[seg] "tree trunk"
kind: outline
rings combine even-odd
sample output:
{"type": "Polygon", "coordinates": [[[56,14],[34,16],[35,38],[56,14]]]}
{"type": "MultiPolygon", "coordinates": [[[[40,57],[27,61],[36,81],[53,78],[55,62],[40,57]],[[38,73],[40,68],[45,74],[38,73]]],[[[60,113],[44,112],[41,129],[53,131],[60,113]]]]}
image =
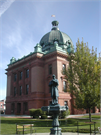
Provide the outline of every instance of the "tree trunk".
{"type": "Polygon", "coordinates": [[[89,108],[89,117],[90,123],[92,121],[91,116],[91,108],[89,108]]]}

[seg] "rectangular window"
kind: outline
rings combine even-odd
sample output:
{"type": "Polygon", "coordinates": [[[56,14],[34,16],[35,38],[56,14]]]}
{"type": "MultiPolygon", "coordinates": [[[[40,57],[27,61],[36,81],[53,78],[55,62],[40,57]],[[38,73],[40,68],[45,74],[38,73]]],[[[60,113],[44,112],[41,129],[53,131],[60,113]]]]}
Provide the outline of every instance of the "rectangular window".
{"type": "Polygon", "coordinates": [[[49,87],[49,93],[51,93],[51,87],[49,87]]]}
{"type": "Polygon", "coordinates": [[[51,102],[50,100],[49,105],[52,105],[52,101],[51,102]]]}
{"type": "Polygon", "coordinates": [[[23,72],[20,72],[20,80],[22,80],[22,78],[23,72]]]}
{"type": "Polygon", "coordinates": [[[27,83],[26,88],[26,96],[28,93],[29,89],[29,85],[27,83]]]}
{"type": "Polygon", "coordinates": [[[49,67],[49,75],[53,74],[52,73],[52,64],[50,64],[49,67]]]}
{"type": "Polygon", "coordinates": [[[18,94],[22,95],[22,86],[20,86],[20,93],[18,94]]]}
{"type": "Polygon", "coordinates": [[[26,78],[29,78],[29,69],[27,69],[26,72],[26,78]]]}
{"type": "Polygon", "coordinates": [[[24,111],[28,111],[28,103],[26,101],[24,104],[24,111]]]}
{"type": "Polygon", "coordinates": [[[63,66],[62,69],[63,70],[63,74],[64,74],[66,69],[66,65],[65,64],[61,65],[63,66]]]}
{"type": "Polygon", "coordinates": [[[16,96],[16,91],[17,93],[16,87],[14,87],[14,96],[16,96]]]}
{"type": "Polygon", "coordinates": [[[14,114],[15,110],[15,104],[13,102],[11,105],[11,113],[14,114]]]}
{"type": "Polygon", "coordinates": [[[67,92],[67,85],[66,81],[63,81],[63,88],[64,92],[67,92]]]}
{"type": "Polygon", "coordinates": [[[14,74],[14,81],[17,81],[17,74],[14,74]]]}

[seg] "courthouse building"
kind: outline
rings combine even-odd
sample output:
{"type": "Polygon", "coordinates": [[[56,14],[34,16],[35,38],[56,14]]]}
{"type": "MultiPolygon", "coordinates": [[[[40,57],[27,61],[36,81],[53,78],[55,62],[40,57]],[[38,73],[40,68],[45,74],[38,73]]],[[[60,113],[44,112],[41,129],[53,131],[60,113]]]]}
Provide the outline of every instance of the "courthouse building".
{"type": "Polygon", "coordinates": [[[51,102],[51,96],[50,89],[48,85],[51,79],[52,79],[52,75],[55,74],[59,82],[58,91],[59,89],[59,96],[58,101],[61,106],[68,105],[70,110],[71,114],[75,114],[80,113],[72,107],[73,100],[72,102],[72,96],[67,92],[66,87],[67,89],[67,84],[63,74],[62,73],[62,69],[67,67],[68,65],[67,56],[68,58],[67,50],[69,54],[70,53],[71,53],[73,45],[71,38],[66,34],[60,31],[58,27],[58,21],[53,21],[52,23],[52,27],[51,31],[44,35],[41,39],[39,43],[35,47],[34,51],[29,53],[27,56],[21,57],[23,58],[16,60],[13,56],[12,59],[11,59],[7,69],[6,68],[7,80],[7,87],[6,108],[6,114],[21,114],[21,115],[25,114],[29,114],[29,109],[34,108],[40,108],[43,106],[48,106],[51,102]]]}

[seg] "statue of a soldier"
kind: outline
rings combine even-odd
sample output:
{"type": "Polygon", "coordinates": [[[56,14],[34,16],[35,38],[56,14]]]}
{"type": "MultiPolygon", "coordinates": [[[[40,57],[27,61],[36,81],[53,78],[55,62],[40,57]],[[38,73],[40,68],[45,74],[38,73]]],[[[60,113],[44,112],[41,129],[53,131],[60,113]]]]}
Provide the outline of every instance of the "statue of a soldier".
{"type": "Polygon", "coordinates": [[[59,98],[58,89],[57,87],[58,85],[59,84],[57,78],[56,80],[55,75],[51,76],[54,78],[49,82],[49,86],[51,89],[51,94],[52,100],[52,104],[58,104],[58,96],[59,98]]]}

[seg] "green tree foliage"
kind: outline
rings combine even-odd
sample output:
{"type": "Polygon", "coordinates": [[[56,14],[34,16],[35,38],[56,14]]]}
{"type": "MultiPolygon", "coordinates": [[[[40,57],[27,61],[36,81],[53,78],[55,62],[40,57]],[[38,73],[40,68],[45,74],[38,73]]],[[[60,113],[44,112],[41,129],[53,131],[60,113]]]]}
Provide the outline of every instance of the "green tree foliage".
{"type": "Polygon", "coordinates": [[[83,109],[81,108],[88,109],[89,109],[89,118],[91,122],[91,109],[94,107],[98,106],[100,99],[100,67],[101,61],[100,56],[98,59],[97,57],[97,53],[96,49],[94,52],[93,46],[91,51],[86,44],[82,41],[81,44],[78,39],[76,46],[76,49],[74,53],[69,54],[67,59],[69,62],[69,67],[64,71],[62,72],[65,72],[65,79],[67,80],[68,84],[68,90],[71,94],[75,102],[75,104],[74,106],[78,109],[83,109]]]}

